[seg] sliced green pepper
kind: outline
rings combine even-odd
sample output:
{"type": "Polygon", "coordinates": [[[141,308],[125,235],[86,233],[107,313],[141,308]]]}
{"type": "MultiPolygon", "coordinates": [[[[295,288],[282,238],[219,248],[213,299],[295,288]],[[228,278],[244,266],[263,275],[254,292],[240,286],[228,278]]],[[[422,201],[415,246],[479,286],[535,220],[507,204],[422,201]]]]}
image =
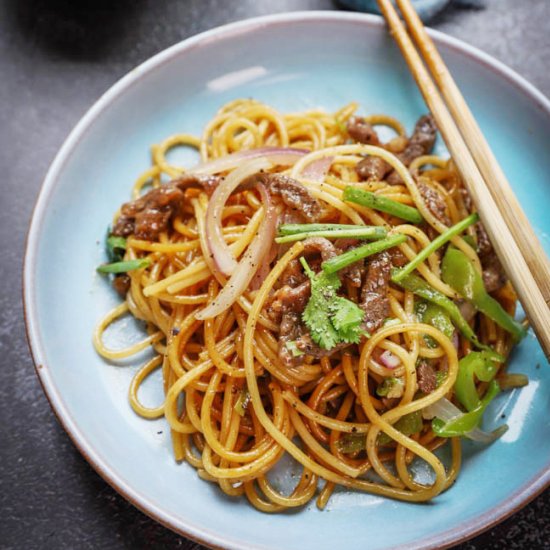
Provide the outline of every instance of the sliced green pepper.
{"type": "Polygon", "coordinates": [[[443,281],[448,284],[462,296],[471,302],[477,310],[483,313],[504,329],[512,334],[513,338],[517,341],[523,338],[526,334],[526,329],[505,311],[499,303],[487,293],[481,276],[463,252],[453,247],[449,247],[442,261],[441,269],[443,281]]]}
{"type": "Polygon", "coordinates": [[[503,363],[505,358],[494,352],[483,351],[479,352],[472,352],[460,360],[458,373],[454,388],[457,399],[468,411],[472,411],[478,407],[480,403],[480,399],[475,386],[474,375],[481,381],[486,382],[490,382],[494,377],[498,369],[498,363],[503,363]]]}
{"type": "Polygon", "coordinates": [[[432,325],[443,333],[449,338],[452,338],[455,329],[447,312],[441,307],[433,303],[422,301],[416,306],[416,312],[421,322],[432,325]]]}
{"type": "MultiPolygon", "coordinates": [[[[423,427],[422,411],[415,411],[400,418],[393,426],[396,429],[405,435],[409,436],[420,432],[423,427]]],[[[365,450],[366,444],[366,434],[347,434],[338,441],[337,445],[340,452],[347,454],[363,450],[365,450]]],[[[384,446],[389,444],[394,440],[385,433],[381,432],[378,437],[378,444],[384,446]]]]}
{"type": "Polygon", "coordinates": [[[454,437],[463,436],[478,426],[485,410],[490,403],[500,391],[500,389],[496,381],[493,380],[489,386],[486,394],[483,399],[479,402],[478,406],[469,412],[456,417],[446,422],[435,417],[432,422],[432,428],[438,437],[454,437]]]}
{"type": "MultiPolygon", "coordinates": [[[[466,338],[479,349],[485,349],[490,350],[491,348],[481,343],[470,326],[461,314],[460,311],[453,301],[440,292],[435,289],[421,278],[413,274],[410,274],[396,282],[392,277],[393,282],[436,305],[443,309],[449,316],[454,325],[462,334],[466,338]]],[[[394,270],[394,273],[398,271],[394,270]]]]}
{"type": "MultiPolygon", "coordinates": [[[[418,433],[422,430],[423,426],[422,411],[415,411],[405,415],[395,422],[393,427],[405,435],[408,436],[418,433]]],[[[387,445],[394,440],[385,432],[381,432],[378,437],[378,441],[379,445],[387,445]]]]}

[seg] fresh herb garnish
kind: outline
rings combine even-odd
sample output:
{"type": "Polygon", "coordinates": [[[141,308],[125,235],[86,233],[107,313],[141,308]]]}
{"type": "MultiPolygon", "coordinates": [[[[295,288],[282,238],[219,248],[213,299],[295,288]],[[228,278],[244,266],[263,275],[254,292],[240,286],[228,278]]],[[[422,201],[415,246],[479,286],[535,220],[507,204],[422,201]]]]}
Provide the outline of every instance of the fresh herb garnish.
{"type": "Polygon", "coordinates": [[[311,282],[311,296],[302,314],[302,318],[309,330],[312,340],[322,348],[330,350],[340,343],[358,343],[363,333],[361,326],[364,319],[364,312],[358,305],[344,297],[339,296],[335,293],[341,287],[341,282],[336,273],[328,274],[323,272],[316,274],[311,270],[303,256],[300,260],[311,282]]]}
{"type": "Polygon", "coordinates": [[[127,243],[125,238],[113,235],[110,235],[106,240],[106,246],[108,257],[111,262],[118,262],[122,261],[127,247],[127,243]]]}

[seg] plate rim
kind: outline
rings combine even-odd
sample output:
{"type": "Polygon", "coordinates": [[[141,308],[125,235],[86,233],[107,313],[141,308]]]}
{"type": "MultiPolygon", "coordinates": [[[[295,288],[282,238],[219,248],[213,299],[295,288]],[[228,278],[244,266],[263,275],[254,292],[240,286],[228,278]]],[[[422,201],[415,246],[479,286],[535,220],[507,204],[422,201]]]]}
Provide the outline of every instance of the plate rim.
{"type": "MultiPolygon", "coordinates": [[[[33,283],[40,230],[49,200],[59,176],[68,160],[97,117],[118,97],[145,76],[174,58],[194,48],[255,31],[262,27],[296,23],[345,22],[379,28],[384,26],[384,19],[378,15],[349,12],[311,10],[273,14],[245,19],[213,28],[187,38],[159,52],[129,71],[105,91],[82,116],[64,141],[47,171],[32,212],[25,243],[22,278],[23,310],[27,340],[35,370],[45,395],[57,419],[83,457],[110,486],[139,510],[169,529],[187,538],[213,548],[237,548],[245,550],[256,548],[253,544],[221,535],[215,531],[196,526],[185,518],[171,514],[129,485],[124,479],[89,442],[70,413],[44,362],[45,355],[37,317],[36,292],[33,283]]],[[[502,504],[489,510],[470,523],[463,522],[443,532],[402,545],[396,548],[445,548],[472,538],[508,518],[534,499],[550,485],[550,460],[547,466],[519,488],[502,504]]],[[[525,95],[550,119],[550,100],[533,85],[505,64],[474,46],[437,30],[427,29],[434,41],[470,58],[502,77],[525,95]]]]}

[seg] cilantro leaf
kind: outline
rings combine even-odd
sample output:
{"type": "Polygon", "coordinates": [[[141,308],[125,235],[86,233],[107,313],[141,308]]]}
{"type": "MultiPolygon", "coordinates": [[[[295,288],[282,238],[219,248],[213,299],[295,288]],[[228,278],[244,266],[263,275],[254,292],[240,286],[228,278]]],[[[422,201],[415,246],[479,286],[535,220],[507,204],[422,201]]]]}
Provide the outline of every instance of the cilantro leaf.
{"type": "Polygon", "coordinates": [[[303,256],[300,260],[311,282],[311,296],[302,314],[302,320],[309,329],[312,340],[322,348],[330,350],[340,343],[358,343],[362,334],[361,325],[364,319],[364,311],[353,302],[344,297],[338,296],[336,292],[341,287],[341,281],[336,273],[328,274],[324,272],[316,274],[311,270],[303,256]]]}
{"type": "Polygon", "coordinates": [[[332,313],[332,323],[340,335],[341,340],[350,343],[359,343],[362,332],[360,326],[364,318],[364,311],[355,303],[343,297],[338,296],[334,300],[331,307],[332,313]]]}

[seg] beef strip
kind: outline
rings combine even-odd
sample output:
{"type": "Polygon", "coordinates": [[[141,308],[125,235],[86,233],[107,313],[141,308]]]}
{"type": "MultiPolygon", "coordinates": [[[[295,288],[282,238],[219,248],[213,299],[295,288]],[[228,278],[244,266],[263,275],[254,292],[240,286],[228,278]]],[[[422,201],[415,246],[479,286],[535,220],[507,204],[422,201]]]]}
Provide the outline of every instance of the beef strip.
{"type": "Polygon", "coordinates": [[[321,216],[321,207],[317,199],[310,194],[309,190],[298,181],[290,177],[280,174],[274,174],[259,172],[248,177],[239,185],[238,190],[244,190],[253,187],[258,184],[263,184],[270,193],[280,196],[282,200],[286,205],[302,214],[309,222],[314,222],[321,216]]]}
{"type": "Polygon", "coordinates": [[[381,326],[383,322],[390,314],[390,305],[388,295],[388,291],[392,268],[401,266],[406,263],[406,259],[398,249],[394,249],[373,255],[369,260],[364,284],[361,293],[361,301],[360,305],[366,314],[365,319],[365,327],[368,332],[374,332],[381,326]]]}
{"type": "MultiPolygon", "coordinates": [[[[500,262],[490,241],[487,232],[480,221],[475,226],[477,238],[477,252],[481,262],[483,271],[482,273],[485,286],[488,292],[494,292],[503,286],[506,282],[507,278],[500,262]]],[[[461,188],[460,192],[463,202],[465,208],[471,213],[474,205],[470,194],[466,188],[461,188]]]]}
{"type": "Polygon", "coordinates": [[[133,234],[139,239],[154,241],[158,239],[159,234],[167,228],[170,220],[179,209],[184,199],[184,190],[188,187],[203,187],[210,195],[221,179],[217,176],[185,174],[168,183],[152,190],[135,200],[122,205],[120,215],[112,230],[112,235],[125,237],[133,234]]]}
{"type": "Polygon", "coordinates": [[[205,174],[198,174],[186,173],[173,180],[171,183],[183,191],[189,187],[197,187],[201,188],[209,195],[211,195],[219,184],[223,179],[221,176],[205,174]]]}
{"type": "Polygon", "coordinates": [[[269,317],[276,322],[280,322],[285,313],[291,312],[301,314],[305,308],[311,294],[311,288],[310,281],[307,280],[295,287],[289,285],[285,285],[278,289],[273,295],[268,305],[267,310],[269,317]]]}
{"type": "Polygon", "coordinates": [[[371,145],[379,145],[380,143],[378,136],[373,126],[366,122],[364,118],[356,116],[351,116],[347,123],[347,131],[351,138],[360,143],[371,145]]]}
{"type": "Polygon", "coordinates": [[[280,282],[281,286],[288,285],[292,287],[295,287],[309,279],[305,274],[301,265],[298,258],[291,260],[285,269],[280,278],[280,282]]]}
{"type": "Polygon", "coordinates": [[[477,235],[477,250],[483,269],[482,275],[484,284],[487,292],[493,292],[501,288],[506,283],[507,278],[501,263],[490,241],[485,229],[481,223],[477,223],[475,227],[477,235]]]}
{"type": "Polygon", "coordinates": [[[122,205],[120,215],[112,230],[112,235],[125,237],[132,234],[141,239],[153,241],[157,239],[160,233],[166,229],[174,212],[179,209],[184,197],[183,192],[173,185],[167,184],[150,191],[143,196],[131,202],[122,205]]]}
{"type": "Polygon", "coordinates": [[[434,120],[431,115],[425,115],[420,117],[416,124],[412,135],[407,146],[403,152],[399,154],[400,160],[407,166],[415,159],[420,156],[428,154],[432,149],[436,138],[437,128],[434,120]]]}
{"type": "Polygon", "coordinates": [[[428,394],[434,391],[437,387],[437,380],[436,373],[433,367],[429,363],[425,361],[421,361],[416,368],[418,388],[425,394],[428,394]]]}
{"type": "Polygon", "coordinates": [[[332,258],[338,254],[338,252],[334,244],[326,238],[320,237],[312,237],[304,240],[303,243],[304,246],[303,255],[307,257],[314,256],[318,254],[323,262],[332,258]]]}
{"type": "MultiPolygon", "coordinates": [[[[403,164],[408,167],[417,157],[425,155],[431,152],[436,138],[437,128],[434,120],[431,115],[424,115],[417,121],[412,135],[404,151],[397,155],[403,164]]],[[[388,183],[394,185],[403,183],[398,173],[394,171],[387,178],[388,183]]]]}
{"type": "Polygon", "coordinates": [[[386,161],[379,157],[372,156],[368,156],[358,163],[355,168],[357,174],[362,181],[382,181],[386,175],[393,169],[386,161]]]}
{"type": "Polygon", "coordinates": [[[447,206],[444,200],[438,192],[426,184],[418,181],[418,189],[425,202],[428,209],[434,216],[438,220],[445,225],[450,226],[451,222],[450,218],[447,213],[447,206]]]}
{"type": "Polygon", "coordinates": [[[322,348],[315,343],[308,332],[305,332],[296,339],[296,347],[304,353],[317,359],[324,357],[331,356],[335,353],[351,346],[353,344],[342,342],[338,344],[329,350],[322,348]]]}
{"type": "Polygon", "coordinates": [[[112,285],[113,287],[121,297],[125,298],[128,291],[129,291],[131,282],[130,277],[126,273],[122,274],[119,274],[114,277],[112,281],[112,285]]]}
{"type": "MultiPolygon", "coordinates": [[[[348,281],[352,286],[357,288],[361,287],[363,277],[366,271],[364,260],[361,260],[346,267],[340,271],[346,281],[348,281]]],[[[339,255],[348,250],[354,248],[362,243],[358,239],[348,238],[341,238],[343,239],[338,239],[334,242],[338,255],[339,255]]]]}
{"type": "Polygon", "coordinates": [[[288,367],[291,367],[297,364],[299,357],[295,357],[286,345],[288,342],[297,341],[295,340],[303,334],[303,327],[300,321],[301,316],[299,312],[289,311],[290,312],[283,313],[280,324],[278,342],[278,354],[283,364],[288,367]]]}

